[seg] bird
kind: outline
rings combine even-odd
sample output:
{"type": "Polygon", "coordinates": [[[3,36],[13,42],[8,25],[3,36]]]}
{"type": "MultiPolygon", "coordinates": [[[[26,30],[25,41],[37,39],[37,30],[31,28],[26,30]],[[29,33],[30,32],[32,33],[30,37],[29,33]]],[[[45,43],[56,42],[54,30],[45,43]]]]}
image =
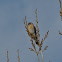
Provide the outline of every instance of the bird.
{"type": "Polygon", "coordinates": [[[28,34],[31,38],[32,39],[36,41],[34,42],[38,45],[39,44],[37,36],[36,28],[32,22],[29,22],[27,27],[28,33],[28,34]]]}

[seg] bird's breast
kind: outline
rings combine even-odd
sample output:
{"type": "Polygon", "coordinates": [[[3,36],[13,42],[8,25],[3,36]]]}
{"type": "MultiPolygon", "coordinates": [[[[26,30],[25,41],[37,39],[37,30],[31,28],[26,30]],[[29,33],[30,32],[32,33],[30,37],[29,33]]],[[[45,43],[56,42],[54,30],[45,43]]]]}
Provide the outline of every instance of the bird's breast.
{"type": "Polygon", "coordinates": [[[34,33],[34,28],[29,28],[29,31],[31,34],[34,33]]]}
{"type": "Polygon", "coordinates": [[[29,27],[28,25],[28,29],[31,34],[34,33],[34,26],[30,25],[29,27]]]}

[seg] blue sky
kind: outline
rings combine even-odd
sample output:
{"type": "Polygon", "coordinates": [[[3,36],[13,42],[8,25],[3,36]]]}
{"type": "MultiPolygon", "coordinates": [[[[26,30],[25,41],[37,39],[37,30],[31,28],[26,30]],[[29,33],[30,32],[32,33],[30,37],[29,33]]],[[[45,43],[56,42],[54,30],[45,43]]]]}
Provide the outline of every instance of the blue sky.
{"type": "MultiPolygon", "coordinates": [[[[33,22],[35,25],[35,9],[37,8],[38,17],[39,25],[39,26],[41,37],[40,39],[42,39],[47,31],[49,30],[50,31],[48,36],[44,43],[43,48],[47,45],[48,45],[48,47],[47,51],[44,52],[44,58],[45,62],[49,62],[47,61],[51,60],[51,62],[61,62],[62,60],[62,36],[61,36],[57,33],[59,33],[59,29],[62,33],[62,26],[61,17],[59,16],[60,14],[59,15],[60,7],[59,0],[0,0],[0,62],[7,62],[6,53],[7,49],[9,52],[9,61],[11,62],[15,62],[19,61],[17,59],[17,49],[21,50],[20,51],[20,58],[21,62],[38,62],[37,58],[35,53],[30,51],[28,48],[32,47],[31,45],[29,36],[28,36],[26,31],[25,30],[23,22],[25,16],[27,16],[27,21],[29,22],[33,22]]],[[[40,57],[41,59],[41,56],[40,57]]]]}

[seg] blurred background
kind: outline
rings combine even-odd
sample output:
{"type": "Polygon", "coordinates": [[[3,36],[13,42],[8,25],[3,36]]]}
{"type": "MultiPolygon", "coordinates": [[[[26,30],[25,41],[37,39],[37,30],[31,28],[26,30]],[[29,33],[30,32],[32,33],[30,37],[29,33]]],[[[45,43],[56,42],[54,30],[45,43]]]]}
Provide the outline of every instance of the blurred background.
{"type": "MultiPolygon", "coordinates": [[[[59,0],[0,0],[0,62],[7,62],[7,56],[6,54],[8,53],[6,53],[8,49],[9,57],[9,62],[18,62],[17,55],[17,49],[19,49],[20,57],[20,61],[23,62],[38,62],[38,61],[37,57],[35,53],[30,51],[28,48],[32,47],[29,36],[28,35],[26,31],[25,32],[24,21],[25,16],[27,16],[27,21],[29,22],[33,22],[35,26],[36,23],[35,22],[35,10],[37,7],[37,13],[39,25],[40,33],[41,37],[40,35],[40,40],[44,37],[47,31],[49,30],[49,34],[46,40],[44,41],[43,48],[47,45],[48,45],[48,47],[46,51],[44,53],[44,58],[45,62],[49,62],[49,59],[52,62],[61,62],[62,60],[62,36],[60,35],[59,34],[59,29],[62,33],[62,23],[60,15],[60,5],[59,0]]],[[[40,58],[42,61],[41,57],[40,55],[40,58]]]]}

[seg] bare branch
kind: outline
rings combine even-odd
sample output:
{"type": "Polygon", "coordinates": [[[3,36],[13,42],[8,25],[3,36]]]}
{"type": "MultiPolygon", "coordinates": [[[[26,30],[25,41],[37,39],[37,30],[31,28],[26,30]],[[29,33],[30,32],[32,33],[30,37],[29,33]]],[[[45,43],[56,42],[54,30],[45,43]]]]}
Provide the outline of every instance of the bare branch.
{"type": "Polygon", "coordinates": [[[44,41],[47,37],[49,32],[49,29],[47,33],[46,33],[44,38],[42,38],[42,42],[41,40],[39,51],[40,51],[44,41]]]}
{"type": "Polygon", "coordinates": [[[42,52],[45,52],[43,51],[47,50],[48,46],[46,46],[42,52]]]}
{"type": "Polygon", "coordinates": [[[29,47],[30,51],[34,51],[34,49],[30,48],[29,47]]]}
{"type": "Polygon", "coordinates": [[[62,34],[59,30],[59,34],[62,35],[62,34]]]}
{"type": "Polygon", "coordinates": [[[19,48],[17,51],[18,56],[17,59],[18,57],[18,62],[20,62],[19,52],[19,48]]]}
{"type": "Polygon", "coordinates": [[[59,0],[60,6],[61,9],[61,1],[59,0]]]}
{"type": "Polygon", "coordinates": [[[8,51],[7,52],[7,62],[9,62],[8,51]]]}

